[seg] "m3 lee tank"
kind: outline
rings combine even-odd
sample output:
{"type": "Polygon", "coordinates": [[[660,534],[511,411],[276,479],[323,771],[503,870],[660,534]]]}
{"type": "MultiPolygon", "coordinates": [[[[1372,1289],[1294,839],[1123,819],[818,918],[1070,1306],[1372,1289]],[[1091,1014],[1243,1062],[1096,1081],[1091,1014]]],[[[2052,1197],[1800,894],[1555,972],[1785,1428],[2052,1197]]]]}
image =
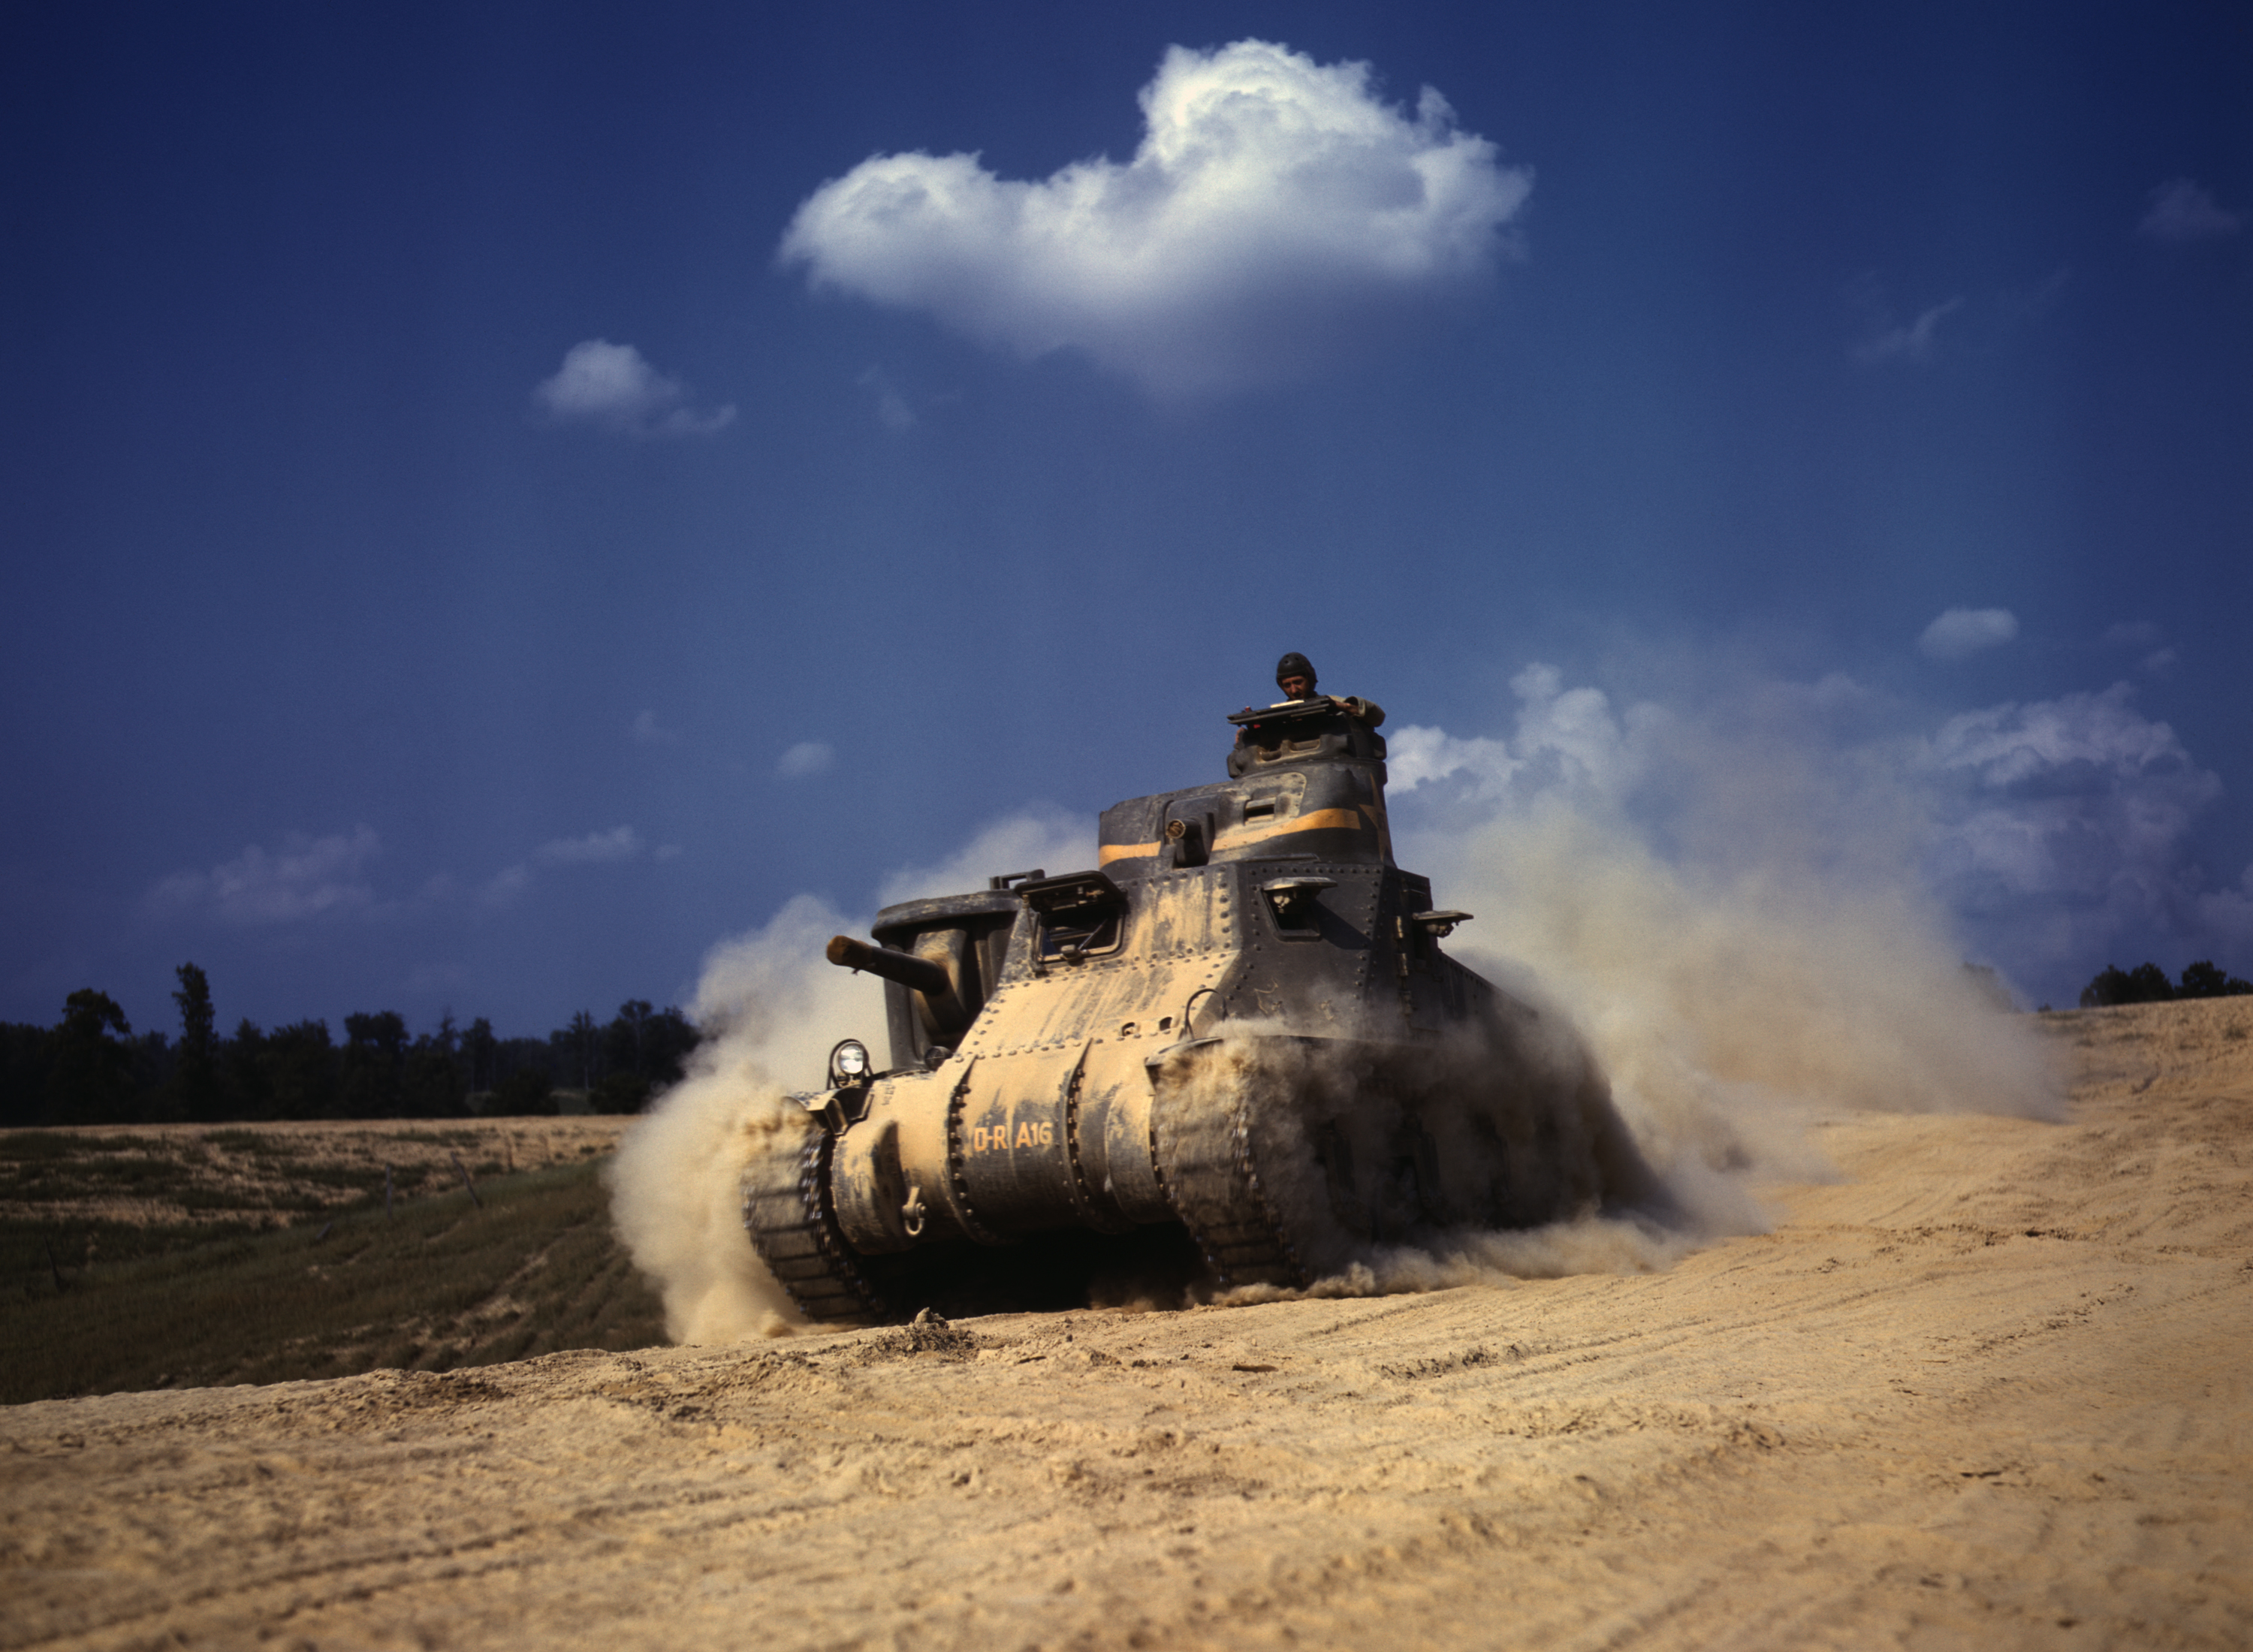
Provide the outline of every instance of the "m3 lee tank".
{"type": "Polygon", "coordinates": [[[889,1318],[941,1300],[948,1277],[980,1257],[1007,1272],[1099,1237],[1185,1230],[1216,1285],[1301,1286],[1343,1269],[1370,1244],[1434,1243],[1452,1230],[1531,1226],[1650,1195],[1650,1180],[1610,1104],[1604,1077],[1569,1028],[1466,969],[1440,944],[1469,915],[1437,907],[1426,879],[1394,865],[1385,810],[1384,741],[1328,698],[1239,713],[1225,782],[1121,802],[1103,812],[1098,869],[994,876],[985,891],[892,905],[876,916],[874,946],[839,936],[829,960],[885,978],[890,1064],[880,1073],[852,1040],[839,1047],[826,1091],[805,1098],[744,1173],[743,1217],[755,1248],[802,1310],[813,1320],[889,1318]]]}

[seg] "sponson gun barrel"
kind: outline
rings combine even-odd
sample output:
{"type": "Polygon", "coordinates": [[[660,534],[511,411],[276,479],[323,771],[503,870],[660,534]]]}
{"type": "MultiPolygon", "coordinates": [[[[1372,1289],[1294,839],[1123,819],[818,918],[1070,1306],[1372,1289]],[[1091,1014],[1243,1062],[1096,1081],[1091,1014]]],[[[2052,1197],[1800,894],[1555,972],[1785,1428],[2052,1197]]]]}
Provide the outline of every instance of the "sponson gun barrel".
{"type": "Polygon", "coordinates": [[[870,945],[841,934],[831,938],[825,951],[828,961],[834,965],[869,972],[902,984],[937,1001],[952,993],[952,982],[947,970],[938,963],[915,955],[870,945]]]}

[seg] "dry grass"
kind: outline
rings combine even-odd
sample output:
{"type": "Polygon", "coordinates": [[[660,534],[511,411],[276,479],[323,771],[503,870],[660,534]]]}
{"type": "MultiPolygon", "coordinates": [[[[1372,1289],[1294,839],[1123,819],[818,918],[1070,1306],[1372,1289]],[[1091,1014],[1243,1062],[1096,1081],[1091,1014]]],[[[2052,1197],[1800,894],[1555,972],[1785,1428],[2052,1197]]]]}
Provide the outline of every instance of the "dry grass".
{"type": "Polygon", "coordinates": [[[387,1367],[439,1370],[572,1349],[630,1349],[662,1342],[661,1309],[614,1242],[598,1172],[603,1141],[562,1143],[543,1168],[506,1172],[517,1150],[488,1130],[338,1127],[325,1154],[319,1131],[24,1132],[0,1138],[0,1249],[9,1270],[0,1287],[0,1400],[341,1376],[387,1367]],[[386,1216],[385,1160],[408,1161],[386,1216]],[[464,1186],[455,1159],[476,1178],[479,1204],[464,1186]]]}

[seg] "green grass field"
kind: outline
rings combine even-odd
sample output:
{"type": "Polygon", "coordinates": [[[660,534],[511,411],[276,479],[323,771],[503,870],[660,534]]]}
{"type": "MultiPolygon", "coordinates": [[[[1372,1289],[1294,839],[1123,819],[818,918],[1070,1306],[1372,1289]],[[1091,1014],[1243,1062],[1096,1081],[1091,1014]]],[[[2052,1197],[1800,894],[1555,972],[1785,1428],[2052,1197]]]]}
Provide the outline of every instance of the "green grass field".
{"type": "MultiPolygon", "coordinates": [[[[49,1218],[38,1197],[0,1204],[0,1251],[8,1269],[0,1287],[0,1403],[152,1388],[273,1382],[352,1374],[390,1366],[437,1370],[574,1349],[630,1349],[664,1341],[660,1305],[615,1242],[596,1160],[478,1179],[478,1205],[463,1186],[398,1200],[387,1217],[380,1186],[329,1197],[282,1228],[240,1220],[153,1223],[49,1218]]],[[[23,1133],[0,1140],[0,1154],[46,1155],[57,1184],[105,1184],[128,1195],[168,1173],[105,1146],[100,1175],[48,1133],[23,1133]]]]}

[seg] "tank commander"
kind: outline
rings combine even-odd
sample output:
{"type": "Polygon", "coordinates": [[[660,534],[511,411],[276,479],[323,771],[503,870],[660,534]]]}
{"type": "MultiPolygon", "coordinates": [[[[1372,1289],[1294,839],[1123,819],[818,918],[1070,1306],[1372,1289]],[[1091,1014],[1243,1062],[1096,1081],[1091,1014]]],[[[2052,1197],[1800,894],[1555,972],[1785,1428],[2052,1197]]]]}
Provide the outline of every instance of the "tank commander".
{"type": "Polygon", "coordinates": [[[1317,676],[1312,664],[1304,654],[1294,652],[1284,654],[1276,667],[1276,681],[1286,700],[1279,704],[1328,699],[1354,721],[1373,730],[1382,724],[1385,717],[1384,709],[1374,702],[1356,696],[1338,697],[1316,694],[1317,676]]]}

